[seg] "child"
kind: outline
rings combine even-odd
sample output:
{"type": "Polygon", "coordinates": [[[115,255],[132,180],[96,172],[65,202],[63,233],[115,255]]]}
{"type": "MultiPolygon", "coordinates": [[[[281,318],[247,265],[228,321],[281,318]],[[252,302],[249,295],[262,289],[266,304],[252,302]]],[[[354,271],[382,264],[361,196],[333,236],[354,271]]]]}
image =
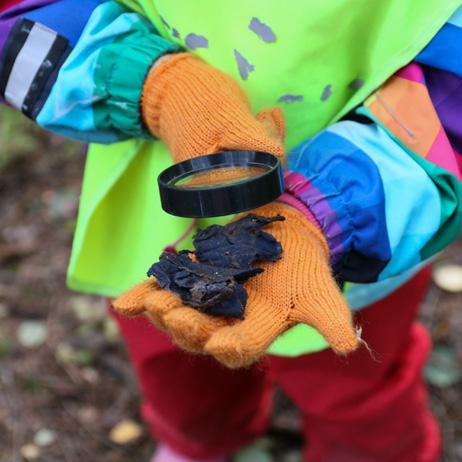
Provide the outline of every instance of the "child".
{"type": "Polygon", "coordinates": [[[145,318],[118,318],[140,380],[144,399],[143,413],[154,435],[161,443],[154,461],[220,461],[264,431],[270,408],[272,382],[277,382],[302,410],[306,442],[305,460],[345,462],[378,461],[437,461],[440,454],[438,430],[427,406],[421,371],[430,348],[428,334],[414,319],[428,282],[427,259],[457,238],[462,229],[461,130],[456,119],[462,109],[461,63],[462,13],[456,0],[387,0],[351,2],[201,1],[128,0],[124,1],[25,0],[7,2],[0,17],[0,92],[6,101],[46,128],[66,136],[96,143],[89,151],[68,279],[71,288],[114,297],[145,278],[145,271],[165,247],[191,225],[188,220],[162,214],[156,189],[156,175],[173,161],[228,149],[256,149],[282,156],[289,149],[284,196],[257,211],[262,215],[286,215],[286,223],[274,223],[269,229],[284,245],[283,259],[265,267],[266,271],[246,284],[249,294],[245,320],[236,322],[204,315],[180,304],[179,299],[148,280],[118,299],[116,306],[122,313],[134,315],[145,312],[168,336],[148,324],[145,318]],[[353,322],[345,301],[358,312],[353,322]],[[169,337],[184,349],[203,355],[189,355],[173,344],[169,337]],[[255,118],[252,112],[277,105],[280,109],[261,111],[255,118]],[[330,271],[343,286],[342,298],[330,271]],[[377,359],[373,358],[360,343],[367,343],[377,359]]]}

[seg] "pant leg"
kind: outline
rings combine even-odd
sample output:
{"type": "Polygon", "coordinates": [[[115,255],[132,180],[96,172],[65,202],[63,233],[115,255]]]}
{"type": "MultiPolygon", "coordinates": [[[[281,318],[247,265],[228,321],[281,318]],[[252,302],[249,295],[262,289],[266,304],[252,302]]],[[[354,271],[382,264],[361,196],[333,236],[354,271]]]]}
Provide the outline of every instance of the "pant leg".
{"type": "Polygon", "coordinates": [[[440,452],[440,440],[437,426],[427,407],[426,392],[422,377],[422,369],[431,348],[429,336],[423,327],[414,320],[429,280],[429,270],[426,269],[392,295],[360,312],[357,317],[358,322],[363,328],[363,338],[373,352],[375,360],[364,347],[346,358],[338,357],[329,350],[296,358],[270,357],[271,373],[280,385],[302,410],[306,443],[305,459],[311,462],[437,462],[440,452]]]}
{"type": "Polygon", "coordinates": [[[118,322],[127,345],[138,379],[143,399],[142,412],[154,438],[163,442],[182,455],[194,458],[211,458],[227,455],[250,442],[265,430],[271,412],[272,388],[262,367],[256,367],[235,371],[228,370],[210,357],[187,354],[172,344],[167,336],[156,329],[143,317],[129,319],[113,313],[118,322]]]}

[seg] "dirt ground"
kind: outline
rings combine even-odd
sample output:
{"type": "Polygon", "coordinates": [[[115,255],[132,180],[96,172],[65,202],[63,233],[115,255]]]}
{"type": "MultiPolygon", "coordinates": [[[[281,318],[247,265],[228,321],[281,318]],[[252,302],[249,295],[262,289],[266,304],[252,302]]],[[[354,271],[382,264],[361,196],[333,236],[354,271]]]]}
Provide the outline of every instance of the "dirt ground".
{"type": "MultiPolygon", "coordinates": [[[[85,158],[82,147],[33,129],[21,120],[2,110],[0,117],[0,238],[0,462],[17,462],[25,460],[44,462],[103,462],[148,461],[154,446],[144,430],[139,438],[128,444],[116,444],[110,436],[111,429],[126,418],[142,423],[138,412],[139,396],[122,341],[106,313],[102,299],[69,292],[65,286],[65,273],[75,221],[82,172],[85,158]]],[[[445,462],[462,461],[462,401],[461,397],[462,321],[462,294],[448,294],[433,286],[422,309],[422,318],[430,329],[437,348],[427,372],[431,394],[431,405],[441,424],[445,442],[445,462]]],[[[300,460],[299,415],[287,398],[278,395],[271,430],[259,446],[272,456],[256,456],[246,459],[252,462],[271,460],[285,462],[300,460]]],[[[459,242],[439,257],[439,261],[452,261],[462,265],[462,246],[459,242]]]]}

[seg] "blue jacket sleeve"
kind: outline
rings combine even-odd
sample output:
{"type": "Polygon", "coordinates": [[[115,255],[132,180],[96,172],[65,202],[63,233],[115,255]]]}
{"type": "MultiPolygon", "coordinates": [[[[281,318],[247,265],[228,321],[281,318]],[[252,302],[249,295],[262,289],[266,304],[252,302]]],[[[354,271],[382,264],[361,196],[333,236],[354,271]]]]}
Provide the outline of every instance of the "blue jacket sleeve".
{"type": "Polygon", "coordinates": [[[290,172],[286,174],[286,189],[310,208],[320,225],[329,243],[333,270],[341,279],[353,282],[374,282],[398,275],[419,264],[462,233],[462,186],[459,179],[441,169],[436,177],[422,165],[390,136],[385,129],[376,123],[364,124],[353,121],[342,121],[333,125],[312,139],[302,144],[292,151],[289,156],[290,172]],[[440,231],[446,227],[443,241],[440,231]],[[442,245],[435,246],[437,238],[442,245]],[[445,208],[452,213],[442,213],[445,208]]]}
{"type": "Polygon", "coordinates": [[[461,7],[414,61],[399,71],[352,113],[294,149],[289,156],[289,171],[286,181],[287,189],[310,208],[320,223],[330,245],[333,270],[341,279],[358,283],[381,281],[410,271],[456,240],[462,233],[462,81],[462,9],[461,7]]]}
{"type": "Polygon", "coordinates": [[[0,95],[6,103],[20,110],[43,127],[68,137],[85,141],[109,143],[132,137],[149,137],[141,122],[139,106],[143,82],[153,62],[164,53],[178,51],[176,45],[160,37],[152,25],[140,14],[129,11],[114,1],[94,0],[24,0],[0,13],[0,95]]]}
{"type": "Polygon", "coordinates": [[[343,120],[327,128],[318,135],[296,147],[289,155],[286,189],[310,208],[320,225],[329,243],[333,271],[342,280],[361,283],[380,281],[402,274],[425,261],[462,235],[462,187],[460,171],[457,161],[462,165],[460,157],[450,144],[435,140],[441,149],[439,158],[423,157],[410,149],[398,138],[366,107],[361,107],[358,111],[362,120],[343,120]]]}

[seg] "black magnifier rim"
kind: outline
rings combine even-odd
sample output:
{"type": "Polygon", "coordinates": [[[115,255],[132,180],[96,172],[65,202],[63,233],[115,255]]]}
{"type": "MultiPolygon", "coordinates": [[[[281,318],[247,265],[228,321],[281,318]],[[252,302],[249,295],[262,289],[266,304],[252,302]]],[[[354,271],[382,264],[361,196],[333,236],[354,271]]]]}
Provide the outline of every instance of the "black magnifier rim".
{"type": "Polygon", "coordinates": [[[264,205],[273,201],[283,193],[284,187],[281,161],[275,156],[269,153],[258,151],[242,151],[228,151],[201,156],[175,164],[163,171],[158,178],[158,183],[162,207],[164,211],[172,215],[183,217],[198,218],[222,216],[243,212],[264,205]],[[230,184],[188,188],[174,185],[175,183],[193,174],[229,167],[258,167],[267,170],[260,175],[230,184]]]}

